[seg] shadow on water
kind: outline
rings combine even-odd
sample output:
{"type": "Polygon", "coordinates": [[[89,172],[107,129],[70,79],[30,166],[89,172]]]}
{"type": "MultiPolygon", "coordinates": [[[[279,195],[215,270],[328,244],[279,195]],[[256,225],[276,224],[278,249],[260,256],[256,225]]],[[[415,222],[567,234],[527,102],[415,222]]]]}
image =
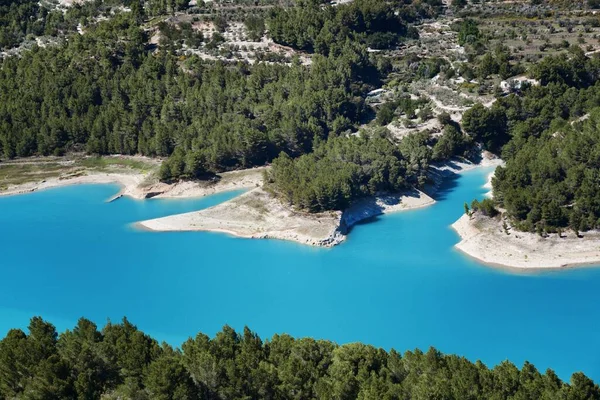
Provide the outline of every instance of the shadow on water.
{"type": "Polygon", "coordinates": [[[455,189],[458,185],[459,174],[452,172],[448,172],[440,175],[440,179],[441,183],[437,186],[431,186],[423,190],[431,197],[436,201],[446,200],[448,195],[455,189]]]}
{"type": "Polygon", "coordinates": [[[413,188],[399,193],[391,194],[374,197],[369,197],[359,200],[346,210],[343,217],[347,226],[346,233],[350,233],[355,225],[366,225],[378,221],[380,217],[384,212],[384,205],[389,207],[397,205],[402,201],[402,197],[409,197],[420,198],[421,194],[418,190],[413,188]]]}
{"type": "Polygon", "coordinates": [[[368,225],[377,222],[381,219],[382,215],[376,215],[364,219],[357,222],[351,226],[346,230],[346,234],[350,234],[354,229],[355,227],[359,226],[368,225]]]}
{"type": "MultiPolygon", "coordinates": [[[[425,192],[436,201],[441,201],[447,199],[448,194],[452,192],[458,185],[458,180],[461,173],[456,171],[464,171],[464,163],[467,162],[476,165],[480,164],[482,160],[482,156],[480,154],[476,154],[464,159],[454,159],[444,160],[443,162],[433,163],[429,171],[430,178],[433,183],[425,188],[425,192]]],[[[469,201],[472,199],[464,199],[469,201]]]]}

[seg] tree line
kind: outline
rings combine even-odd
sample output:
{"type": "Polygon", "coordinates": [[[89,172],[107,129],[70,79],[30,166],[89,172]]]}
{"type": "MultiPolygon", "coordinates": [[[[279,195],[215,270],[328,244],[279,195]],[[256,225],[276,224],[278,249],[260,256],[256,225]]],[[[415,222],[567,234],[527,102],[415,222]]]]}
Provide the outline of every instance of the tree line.
{"type": "Polygon", "coordinates": [[[247,399],[390,399],[458,399],[553,399],[586,400],[600,399],[600,388],[581,372],[573,373],[569,383],[565,383],[551,370],[541,373],[527,361],[520,370],[507,360],[490,369],[479,361],[473,363],[463,357],[443,354],[431,347],[427,352],[417,350],[400,353],[394,350],[387,351],[360,343],[338,345],[330,341],[307,338],[295,338],[283,333],[265,341],[247,327],[240,333],[226,326],[212,338],[201,333],[183,343],[180,349],[156,341],[125,319],[120,323],[109,323],[99,330],[93,322],[82,318],[73,329],[58,334],[54,326],[38,317],[31,319],[27,332],[17,329],[10,330],[0,342],[0,397],[26,399],[117,399],[122,398],[168,400],[200,399],[204,400],[247,399]]]}
{"type": "MultiPolygon", "coordinates": [[[[398,146],[386,137],[368,136],[364,133],[360,136],[342,137],[332,138],[325,142],[318,144],[312,152],[293,160],[284,153],[274,161],[267,177],[267,187],[291,204],[310,212],[345,209],[356,199],[381,192],[396,192],[419,183],[420,176],[423,172],[422,165],[412,165],[409,152],[414,150],[407,144],[403,147],[398,146]]],[[[430,160],[430,151],[422,140],[420,143],[415,143],[425,154],[424,165],[430,160]]]]}

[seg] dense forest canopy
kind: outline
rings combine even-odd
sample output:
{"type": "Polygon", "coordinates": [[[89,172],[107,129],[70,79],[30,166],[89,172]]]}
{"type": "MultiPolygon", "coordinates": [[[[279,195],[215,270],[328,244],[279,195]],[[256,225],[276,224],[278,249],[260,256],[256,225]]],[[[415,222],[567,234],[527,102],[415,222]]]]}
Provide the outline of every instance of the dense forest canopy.
{"type": "Polygon", "coordinates": [[[0,65],[0,150],[7,157],[62,153],[79,147],[95,154],[141,154],[153,156],[168,156],[178,147],[178,152],[164,172],[164,179],[186,176],[196,177],[205,173],[264,164],[283,151],[293,157],[311,151],[314,138],[326,139],[331,133],[337,134],[349,128],[360,116],[364,107],[361,95],[378,79],[378,72],[371,64],[364,48],[348,41],[327,57],[315,56],[310,67],[295,63],[290,66],[260,63],[255,65],[203,61],[194,56],[183,60],[170,52],[146,53],[144,34],[130,13],[123,13],[90,29],[84,36],[76,35],[64,46],[34,49],[18,57],[5,58],[0,65]],[[192,169],[180,168],[180,157],[197,160],[192,169]]]}
{"type": "Polygon", "coordinates": [[[600,170],[599,166],[600,144],[600,109],[596,108],[590,112],[589,118],[573,124],[568,123],[556,124],[538,138],[527,142],[511,159],[507,167],[498,169],[494,185],[498,192],[496,198],[519,223],[519,227],[527,230],[552,231],[569,226],[576,231],[584,231],[600,227],[600,170]]]}
{"type": "Polygon", "coordinates": [[[600,106],[600,87],[597,82],[600,75],[600,59],[586,57],[579,48],[572,48],[570,54],[545,58],[532,72],[532,76],[540,81],[540,86],[524,86],[520,94],[513,94],[498,100],[490,109],[477,105],[464,114],[463,127],[474,139],[482,142],[489,150],[500,153],[507,162],[506,168],[498,168],[494,181],[494,192],[496,203],[506,210],[518,228],[529,231],[550,232],[567,227],[581,231],[600,227],[600,185],[595,177],[600,171],[594,155],[598,140],[598,111],[593,109],[600,106]]]}
{"type": "MultiPolygon", "coordinates": [[[[271,37],[276,41],[320,52],[312,56],[308,67],[295,58],[290,64],[209,61],[182,51],[183,47],[200,47],[205,38],[188,23],[172,23],[159,19],[151,29],[145,24],[151,16],[173,14],[186,8],[188,2],[160,0],[95,0],[67,7],[24,0],[0,4],[0,37],[6,37],[5,47],[17,46],[27,38],[56,35],[58,40],[50,46],[27,45],[31,48],[0,60],[0,154],[7,158],[68,153],[83,150],[92,154],[135,154],[168,157],[160,171],[160,179],[167,181],[183,178],[202,178],[221,171],[263,165],[281,154],[293,158],[312,152],[317,146],[352,130],[365,115],[364,97],[368,91],[380,85],[380,74],[367,50],[367,45],[378,47],[376,42],[392,45],[409,33],[408,23],[437,14],[442,6],[440,1],[388,2],[361,0],[335,7],[312,1],[300,1],[293,7],[272,9],[268,23],[271,37]],[[159,46],[150,45],[150,36],[157,33],[159,46]],[[305,38],[285,38],[297,34],[309,35],[305,38]]],[[[389,184],[371,184],[371,188],[358,187],[337,206],[374,190],[398,188],[414,180],[412,169],[403,167],[409,175],[390,178],[386,175],[375,179],[389,184]]],[[[225,39],[221,33],[229,23],[221,14],[210,17],[217,31],[206,44],[205,48],[216,48],[225,39]]],[[[244,20],[250,35],[257,41],[265,31],[262,18],[250,15],[244,20]]],[[[382,159],[401,152],[387,145],[376,149],[373,159],[382,159]]]]}
{"type": "Polygon", "coordinates": [[[124,319],[122,323],[108,323],[100,332],[90,320],[80,319],[75,327],[58,335],[53,325],[37,317],[31,320],[28,332],[13,328],[0,343],[0,398],[39,399],[191,399],[221,400],[230,399],[373,399],[411,399],[415,400],[438,399],[550,399],[591,400],[600,398],[599,386],[581,373],[573,373],[569,384],[562,382],[551,369],[541,374],[532,364],[525,362],[521,370],[507,360],[490,369],[480,362],[473,363],[462,357],[442,354],[433,348],[424,353],[418,349],[401,354],[394,350],[387,351],[359,343],[338,345],[329,341],[306,338],[297,339],[285,334],[264,341],[246,327],[241,334],[226,326],[212,338],[201,333],[189,339],[178,349],[159,343],[124,319]]]}
{"type": "MultiPolygon", "coordinates": [[[[57,40],[77,31],[78,26],[84,29],[89,25],[93,25],[96,20],[109,18],[116,12],[126,9],[130,11],[136,20],[140,21],[146,15],[144,4],[138,0],[90,0],[73,2],[71,6],[62,8],[57,6],[58,2],[29,0],[20,0],[16,1],[0,1],[0,51],[20,45],[27,38],[32,39],[42,37],[52,37],[57,40]]],[[[145,2],[149,16],[156,7],[155,3],[160,3],[164,0],[149,0],[145,2]]],[[[181,3],[178,9],[182,8],[181,3]]]]}
{"type": "Polygon", "coordinates": [[[14,46],[25,35],[31,33],[40,35],[45,31],[45,14],[48,12],[42,8],[37,1],[7,1],[0,3],[0,49],[14,46]]]}
{"type": "Polygon", "coordinates": [[[386,137],[369,136],[332,138],[315,147],[314,152],[302,156],[294,160],[285,154],[275,160],[268,175],[268,185],[290,203],[311,212],[331,210],[343,210],[358,198],[383,192],[394,192],[417,185],[424,179],[425,168],[431,157],[424,138],[420,142],[414,140],[402,142],[403,146],[398,146],[386,137]],[[413,164],[411,158],[420,149],[423,154],[423,165],[413,164]],[[412,142],[418,149],[408,148],[412,142]]]}
{"type": "Polygon", "coordinates": [[[295,7],[274,9],[268,21],[269,33],[275,42],[303,50],[324,54],[328,54],[333,44],[349,40],[366,44],[370,47],[379,49],[392,47],[405,37],[415,37],[419,34],[414,29],[410,29],[407,22],[412,22],[423,17],[431,17],[437,15],[442,5],[441,1],[435,0],[409,2],[405,4],[375,0],[358,0],[336,6],[322,5],[318,0],[300,0],[295,7]]]}

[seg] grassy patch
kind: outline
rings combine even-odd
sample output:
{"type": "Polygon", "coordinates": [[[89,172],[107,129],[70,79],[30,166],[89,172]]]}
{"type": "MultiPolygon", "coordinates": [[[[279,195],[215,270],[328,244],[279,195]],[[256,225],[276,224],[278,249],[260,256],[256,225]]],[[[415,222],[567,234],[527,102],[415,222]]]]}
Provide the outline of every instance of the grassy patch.
{"type": "MultiPolygon", "coordinates": [[[[122,157],[82,157],[76,156],[73,158],[46,158],[39,159],[35,158],[4,162],[0,162],[0,191],[7,190],[9,187],[28,183],[39,182],[52,178],[67,179],[86,174],[86,171],[99,171],[114,172],[120,170],[134,171],[140,173],[148,173],[157,170],[157,164],[141,159],[122,157]]],[[[148,174],[154,179],[154,174],[148,174]]]]}
{"type": "Polygon", "coordinates": [[[87,157],[89,158],[84,158],[77,162],[77,164],[90,169],[98,169],[102,170],[106,169],[123,168],[127,168],[137,170],[143,172],[148,172],[154,169],[156,165],[140,160],[127,158],[113,157],[87,157]]]}
{"type": "Polygon", "coordinates": [[[246,198],[244,204],[251,208],[257,210],[260,215],[264,215],[265,214],[269,211],[264,202],[259,198],[246,198]]]}
{"type": "MultiPolygon", "coordinates": [[[[46,179],[60,176],[67,168],[64,166],[57,163],[31,164],[4,164],[0,163],[0,190],[6,190],[9,186],[22,184],[32,182],[38,182],[46,179]]],[[[72,170],[72,168],[67,169],[72,170]]]]}

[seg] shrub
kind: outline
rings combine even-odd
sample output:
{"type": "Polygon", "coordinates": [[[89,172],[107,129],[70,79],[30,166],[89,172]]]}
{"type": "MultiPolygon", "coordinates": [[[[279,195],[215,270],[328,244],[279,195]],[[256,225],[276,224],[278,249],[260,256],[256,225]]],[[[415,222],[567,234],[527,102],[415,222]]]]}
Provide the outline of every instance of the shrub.
{"type": "Polygon", "coordinates": [[[500,213],[495,207],[495,202],[491,199],[488,198],[481,201],[481,202],[475,199],[471,204],[471,209],[476,212],[479,211],[485,216],[494,217],[500,213]]]}

